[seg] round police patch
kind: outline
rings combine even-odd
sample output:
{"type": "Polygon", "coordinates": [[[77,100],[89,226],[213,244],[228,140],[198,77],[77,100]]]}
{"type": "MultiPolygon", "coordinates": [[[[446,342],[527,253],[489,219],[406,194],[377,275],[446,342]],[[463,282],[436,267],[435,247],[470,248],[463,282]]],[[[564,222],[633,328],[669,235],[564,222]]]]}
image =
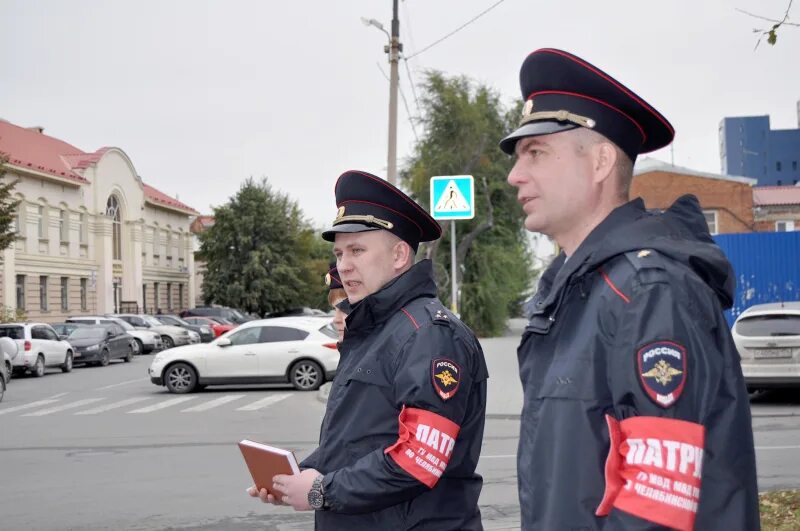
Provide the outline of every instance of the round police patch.
{"type": "Polygon", "coordinates": [[[685,348],[680,344],[670,341],[658,341],[646,345],[639,349],[636,356],[639,379],[643,388],[649,397],[658,405],[663,408],[669,407],[677,401],[682,393],[687,377],[687,353],[685,348]]]}
{"type": "Polygon", "coordinates": [[[444,400],[450,399],[456,392],[460,383],[460,368],[456,363],[448,359],[434,359],[432,362],[432,381],[434,388],[439,396],[444,400]]]}

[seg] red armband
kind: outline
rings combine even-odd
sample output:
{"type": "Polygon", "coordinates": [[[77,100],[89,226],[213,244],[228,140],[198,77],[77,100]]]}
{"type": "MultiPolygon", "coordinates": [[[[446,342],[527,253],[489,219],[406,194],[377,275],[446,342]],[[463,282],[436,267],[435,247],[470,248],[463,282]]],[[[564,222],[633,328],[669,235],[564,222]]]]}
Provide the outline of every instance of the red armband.
{"type": "Polygon", "coordinates": [[[682,531],[693,530],[700,492],[704,446],[705,429],[702,425],[690,422],[660,417],[631,417],[620,422],[607,415],[610,437],[609,455],[606,464],[606,493],[596,511],[597,516],[607,516],[612,507],[652,522],[682,531]]]}
{"type": "Polygon", "coordinates": [[[399,437],[396,443],[385,449],[385,454],[389,455],[399,466],[413,477],[430,488],[434,486],[445,470],[453,451],[456,438],[460,430],[460,426],[438,414],[422,409],[404,407],[399,416],[399,437]]]}

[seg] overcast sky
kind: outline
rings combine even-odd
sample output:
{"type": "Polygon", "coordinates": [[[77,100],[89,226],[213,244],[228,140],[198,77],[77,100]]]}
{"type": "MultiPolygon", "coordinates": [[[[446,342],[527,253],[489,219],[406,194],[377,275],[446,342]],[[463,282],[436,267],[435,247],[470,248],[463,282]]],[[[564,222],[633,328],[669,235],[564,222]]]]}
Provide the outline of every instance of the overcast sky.
{"type": "MultiPolygon", "coordinates": [[[[321,227],[335,216],[333,185],[341,171],[357,168],[385,176],[388,102],[388,82],[377,65],[388,74],[384,33],[362,24],[360,17],[376,18],[390,28],[391,0],[227,0],[212,1],[190,0],[0,0],[0,117],[22,126],[41,125],[47,133],[90,152],[107,145],[124,149],[144,181],[205,213],[228,200],[247,176],[263,177],[298,201],[309,219],[321,227]]],[[[774,18],[782,18],[789,0],[681,0],[660,2],[636,0],[506,0],[466,28],[407,62],[416,83],[427,68],[471,77],[496,89],[507,104],[519,97],[518,71],[527,53],[544,46],[569,50],[612,74],[660,110],[675,125],[674,163],[702,171],[719,172],[718,126],[723,116],[770,115],[773,129],[798,127],[797,102],[800,98],[800,27],[783,27],[775,47],[764,42],[754,51],[757,36],[751,31],[771,24],[738,13],[736,7],[774,18]]],[[[400,0],[401,40],[409,57],[491,6],[497,0],[400,0]]],[[[398,159],[409,156],[414,140],[408,115],[400,101],[398,159]]],[[[401,82],[413,115],[416,111],[408,76],[401,61],[401,82]]],[[[670,162],[670,150],[655,152],[656,157],[670,162]]],[[[800,5],[793,6],[794,21],[800,22],[800,5]]]]}

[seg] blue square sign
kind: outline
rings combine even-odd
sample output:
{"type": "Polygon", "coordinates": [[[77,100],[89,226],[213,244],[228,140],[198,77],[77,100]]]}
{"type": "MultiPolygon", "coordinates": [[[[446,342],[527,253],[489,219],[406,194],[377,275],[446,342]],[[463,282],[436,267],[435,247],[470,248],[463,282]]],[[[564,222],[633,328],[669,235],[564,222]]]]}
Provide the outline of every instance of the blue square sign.
{"type": "Polygon", "coordinates": [[[430,202],[431,214],[434,219],[471,219],[475,216],[474,207],[474,176],[466,175],[458,176],[435,176],[430,179],[430,202]]]}

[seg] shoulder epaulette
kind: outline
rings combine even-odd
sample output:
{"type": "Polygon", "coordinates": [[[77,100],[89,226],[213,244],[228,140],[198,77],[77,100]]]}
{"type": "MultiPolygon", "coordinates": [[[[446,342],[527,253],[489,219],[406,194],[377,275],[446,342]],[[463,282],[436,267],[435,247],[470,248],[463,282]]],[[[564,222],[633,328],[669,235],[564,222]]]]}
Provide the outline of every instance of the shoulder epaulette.
{"type": "Polygon", "coordinates": [[[636,272],[636,277],[640,284],[646,284],[666,281],[666,270],[665,257],[657,251],[650,249],[642,249],[635,251],[631,251],[625,254],[628,261],[636,272]]]}

